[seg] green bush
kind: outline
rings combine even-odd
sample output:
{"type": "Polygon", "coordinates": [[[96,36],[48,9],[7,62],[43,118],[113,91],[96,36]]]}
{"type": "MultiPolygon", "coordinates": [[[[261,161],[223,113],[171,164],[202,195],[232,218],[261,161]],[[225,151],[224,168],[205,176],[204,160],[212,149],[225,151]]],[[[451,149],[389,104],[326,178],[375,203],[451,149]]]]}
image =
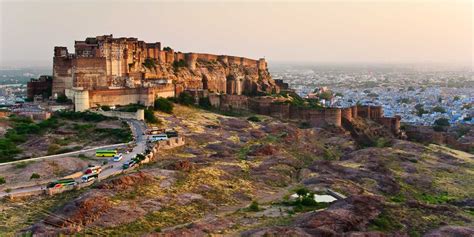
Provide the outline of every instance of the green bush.
{"type": "Polygon", "coordinates": [[[156,99],[154,103],[154,108],[160,111],[171,114],[173,110],[173,103],[168,100],[168,99],[160,97],[161,98],[156,99]]]}
{"type": "Polygon", "coordinates": [[[146,58],[143,64],[142,62],[142,65],[146,68],[151,70],[152,69],[156,67],[156,60],[152,58],[146,58]]]}
{"type": "Polygon", "coordinates": [[[32,173],[31,177],[30,175],[30,180],[33,179],[39,179],[40,177],[40,175],[36,173],[32,173]]]}
{"type": "Polygon", "coordinates": [[[200,98],[199,101],[199,105],[201,108],[208,109],[212,108],[212,106],[210,102],[209,97],[202,97],[204,98],[200,98]]]}
{"type": "Polygon", "coordinates": [[[310,123],[306,122],[301,122],[299,126],[300,129],[306,129],[311,128],[311,127],[310,123]]]}
{"type": "Polygon", "coordinates": [[[101,109],[104,111],[110,111],[111,110],[110,106],[104,105],[100,107],[102,108],[101,109]]]}
{"type": "Polygon", "coordinates": [[[375,147],[382,148],[386,147],[390,147],[392,144],[391,140],[381,137],[379,138],[375,141],[375,147]]]}
{"type": "Polygon", "coordinates": [[[252,202],[247,209],[247,210],[252,212],[256,212],[260,211],[259,205],[257,201],[252,201],[252,202]]]}
{"type": "Polygon", "coordinates": [[[63,118],[70,120],[82,120],[90,122],[99,122],[114,119],[109,117],[99,114],[88,111],[83,112],[65,111],[59,111],[55,113],[55,116],[63,118]]]}
{"type": "Polygon", "coordinates": [[[22,169],[27,167],[31,162],[18,162],[20,163],[16,163],[15,166],[16,169],[22,169]]]}
{"type": "Polygon", "coordinates": [[[190,94],[186,92],[182,92],[178,97],[178,103],[189,106],[189,105],[193,105],[195,102],[194,97],[190,94]]]}
{"type": "Polygon", "coordinates": [[[0,139],[0,162],[6,162],[15,160],[14,158],[17,154],[21,153],[21,149],[18,148],[15,143],[8,139],[0,139]]]}
{"type": "Polygon", "coordinates": [[[248,121],[257,122],[261,122],[260,118],[256,116],[252,116],[247,118],[248,121]]]}
{"type": "Polygon", "coordinates": [[[435,106],[437,107],[434,107],[432,111],[434,112],[445,113],[446,113],[446,111],[443,107],[439,106],[435,106]]]}
{"type": "Polygon", "coordinates": [[[116,108],[117,111],[128,112],[137,112],[138,109],[143,109],[147,108],[143,105],[137,104],[128,104],[130,105],[120,106],[116,108]]]}
{"type": "Polygon", "coordinates": [[[447,129],[450,125],[449,120],[445,118],[440,118],[436,120],[435,121],[433,127],[434,130],[439,132],[446,131],[447,129]]]}
{"type": "Polygon", "coordinates": [[[146,122],[155,124],[159,123],[159,121],[154,114],[153,110],[147,109],[144,110],[144,115],[146,122]]]}
{"type": "Polygon", "coordinates": [[[182,67],[186,67],[187,65],[185,61],[184,60],[181,60],[173,62],[173,66],[175,70],[176,70],[182,67]]]}
{"type": "Polygon", "coordinates": [[[72,100],[68,99],[66,95],[59,95],[56,100],[57,103],[72,103],[72,100]]]}
{"type": "Polygon", "coordinates": [[[0,177],[0,185],[7,183],[6,182],[5,178],[1,176],[0,177]]]}

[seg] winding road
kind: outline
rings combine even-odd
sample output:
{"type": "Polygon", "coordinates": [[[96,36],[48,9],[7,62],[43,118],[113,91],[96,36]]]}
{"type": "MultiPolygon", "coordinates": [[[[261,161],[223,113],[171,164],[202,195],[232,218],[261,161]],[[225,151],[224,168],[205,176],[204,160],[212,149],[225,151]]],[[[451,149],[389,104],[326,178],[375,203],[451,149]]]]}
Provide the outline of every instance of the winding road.
{"type": "MultiPolygon", "coordinates": [[[[112,166],[111,168],[105,169],[99,174],[99,180],[103,180],[113,175],[121,173],[123,171],[122,166],[124,163],[129,161],[137,155],[137,154],[144,153],[146,149],[147,136],[143,134],[145,134],[146,126],[143,121],[133,120],[124,120],[130,125],[135,141],[135,145],[133,149],[130,153],[123,154],[123,159],[115,163],[112,158],[108,161],[112,166]]],[[[44,190],[46,188],[45,185],[36,185],[34,186],[24,187],[11,190],[8,192],[0,191],[0,198],[10,195],[26,193],[44,190]]],[[[74,152],[74,154],[78,154],[104,148],[105,147],[96,148],[83,150],[74,152]]],[[[76,182],[81,183],[81,177],[80,177],[76,179],[76,182]]],[[[69,154],[60,154],[65,156],[73,154],[67,153],[69,154]]]]}

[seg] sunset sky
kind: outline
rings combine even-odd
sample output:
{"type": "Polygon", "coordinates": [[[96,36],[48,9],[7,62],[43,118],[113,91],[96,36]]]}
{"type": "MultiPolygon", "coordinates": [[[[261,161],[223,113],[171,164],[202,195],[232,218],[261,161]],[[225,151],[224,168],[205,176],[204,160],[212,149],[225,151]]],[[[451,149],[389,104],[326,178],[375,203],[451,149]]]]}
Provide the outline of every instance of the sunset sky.
{"type": "Polygon", "coordinates": [[[198,1],[186,2],[164,1],[88,1],[54,1],[50,0],[36,1],[10,1],[0,0],[0,66],[52,66],[53,46],[68,46],[72,52],[74,40],[82,40],[89,36],[112,34],[117,37],[135,37],[148,42],[162,41],[162,46],[170,46],[180,52],[202,52],[243,56],[254,58],[264,57],[271,62],[353,63],[395,63],[473,65],[473,5],[471,0],[425,1],[410,0],[404,1],[384,0],[372,1],[307,1],[303,2],[247,1],[222,2],[198,1]]]}

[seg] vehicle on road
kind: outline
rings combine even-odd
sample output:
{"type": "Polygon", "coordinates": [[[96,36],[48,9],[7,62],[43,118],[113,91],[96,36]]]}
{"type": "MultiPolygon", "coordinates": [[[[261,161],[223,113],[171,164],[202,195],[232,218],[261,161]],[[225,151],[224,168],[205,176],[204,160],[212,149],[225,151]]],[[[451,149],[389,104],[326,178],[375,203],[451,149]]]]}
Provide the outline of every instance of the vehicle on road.
{"type": "Polygon", "coordinates": [[[89,166],[84,173],[87,174],[98,174],[102,172],[102,170],[101,166],[89,166]]]}
{"type": "Polygon", "coordinates": [[[123,155],[124,154],[120,153],[116,155],[115,155],[113,159],[113,161],[117,162],[121,160],[122,160],[123,156],[123,155]]]}
{"type": "Polygon", "coordinates": [[[164,133],[169,137],[167,138],[178,137],[178,132],[173,130],[168,130],[164,133]]]}
{"type": "Polygon", "coordinates": [[[136,164],[135,163],[134,161],[129,161],[125,163],[122,165],[122,167],[124,170],[132,167],[136,164]]]}
{"type": "Polygon", "coordinates": [[[66,179],[62,179],[52,182],[48,183],[46,187],[49,189],[52,188],[59,188],[68,186],[72,186],[77,185],[76,181],[74,179],[70,178],[66,179]]]}
{"type": "Polygon", "coordinates": [[[165,140],[168,140],[168,138],[167,134],[163,133],[162,134],[154,135],[153,135],[148,139],[153,142],[165,140]]]}
{"type": "Polygon", "coordinates": [[[96,150],[96,157],[115,157],[113,156],[117,155],[117,150],[96,150]]]}
{"type": "Polygon", "coordinates": [[[100,174],[97,173],[93,173],[91,174],[87,174],[82,176],[81,179],[82,182],[85,183],[92,181],[96,179],[98,179],[98,175],[100,174]]]}

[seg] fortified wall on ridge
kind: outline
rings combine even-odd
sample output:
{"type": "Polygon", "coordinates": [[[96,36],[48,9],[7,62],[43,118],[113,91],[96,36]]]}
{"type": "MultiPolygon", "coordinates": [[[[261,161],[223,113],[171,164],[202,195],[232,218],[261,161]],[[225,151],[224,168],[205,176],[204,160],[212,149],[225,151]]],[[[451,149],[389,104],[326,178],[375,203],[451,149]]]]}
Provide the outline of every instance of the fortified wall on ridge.
{"type": "Polygon", "coordinates": [[[221,55],[176,52],[168,47],[161,48],[161,42],[147,43],[136,38],[114,38],[111,34],[84,39],[84,41],[75,41],[74,47],[75,53],[70,53],[66,47],[54,47],[52,95],[56,97],[64,94],[76,103],[76,110],[84,110],[97,105],[120,105],[139,102],[145,105],[151,105],[156,98],[174,96],[187,89],[202,89],[224,94],[247,95],[257,95],[265,93],[278,92],[278,88],[268,72],[266,60],[262,58],[257,60],[241,57],[221,55]],[[113,94],[116,98],[109,98],[113,94]]]}
{"type": "Polygon", "coordinates": [[[275,117],[284,120],[294,120],[303,121],[315,127],[321,127],[331,125],[341,128],[343,120],[350,122],[355,118],[360,117],[370,119],[384,126],[396,135],[400,134],[400,123],[401,117],[397,116],[393,117],[384,117],[382,106],[356,105],[345,108],[324,108],[318,109],[297,107],[288,103],[283,103],[277,99],[270,97],[250,97],[234,95],[224,95],[208,94],[209,100],[212,106],[224,110],[247,110],[255,113],[275,117]]]}

